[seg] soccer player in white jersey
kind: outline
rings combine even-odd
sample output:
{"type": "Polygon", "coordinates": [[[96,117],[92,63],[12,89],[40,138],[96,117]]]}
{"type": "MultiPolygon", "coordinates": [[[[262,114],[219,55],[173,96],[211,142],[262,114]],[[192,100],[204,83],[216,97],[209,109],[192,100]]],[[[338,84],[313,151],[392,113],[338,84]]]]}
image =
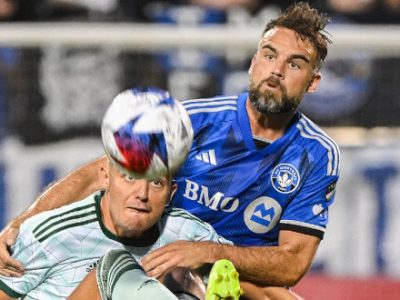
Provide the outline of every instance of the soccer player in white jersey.
{"type": "MultiPolygon", "coordinates": [[[[63,299],[67,298],[84,277],[94,268],[101,257],[113,249],[126,250],[125,259],[131,266],[135,266],[135,258],[138,262],[145,254],[174,241],[181,240],[228,242],[217,234],[209,225],[181,209],[164,209],[176,188],[169,178],[163,177],[152,180],[137,179],[121,174],[111,162],[108,168],[101,167],[99,178],[108,188],[104,191],[94,193],[83,200],[63,207],[36,215],[26,220],[21,226],[21,231],[12,249],[13,257],[21,261],[26,266],[26,273],[20,277],[8,277],[0,275],[0,300],[19,298],[46,300],[63,299]]],[[[136,283],[138,287],[131,296],[143,299],[142,295],[152,295],[157,299],[177,299],[167,288],[154,279],[150,279],[136,263],[136,283]]],[[[123,252],[116,252],[120,255],[113,260],[125,258],[123,252]]],[[[108,294],[113,295],[112,288],[108,294]]],[[[113,289],[116,283],[111,282],[113,289]]]]}
{"type": "MultiPolygon", "coordinates": [[[[296,109],[306,94],[315,91],[321,79],[320,68],[325,59],[330,41],[324,30],[329,20],[327,16],[310,7],[308,3],[300,2],[294,4],[265,27],[249,69],[250,84],[248,93],[236,96],[183,101],[191,117],[194,131],[193,146],[185,163],[176,177],[178,190],[173,199],[174,206],[184,208],[212,225],[219,234],[234,242],[236,246],[229,246],[206,243],[199,245],[189,242],[172,243],[153,252],[142,260],[143,268],[152,276],[158,277],[175,267],[195,268],[222,258],[229,258],[238,270],[242,280],[250,283],[242,285],[250,298],[259,299],[267,295],[270,286],[293,286],[305,275],[311,264],[327,226],[329,206],[333,203],[336,183],[339,177],[339,153],[337,145],[318,126],[296,109]]],[[[56,203],[59,192],[71,202],[74,195],[87,195],[90,191],[84,187],[100,188],[93,173],[102,163],[101,159],[76,171],[49,190],[35,205],[33,209],[11,223],[10,228],[17,228],[20,220],[44,206],[62,205],[63,200],[56,203]],[[75,183],[81,176],[92,179],[89,184],[78,187],[75,183]]],[[[5,245],[8,232],[12,243],[12,230],[5,230],[0,238],[4,245],[0,249],[0,265],[5,266],[0,272],[11,274],[22,268],[20,264],[8,258],[5,245]]]]}

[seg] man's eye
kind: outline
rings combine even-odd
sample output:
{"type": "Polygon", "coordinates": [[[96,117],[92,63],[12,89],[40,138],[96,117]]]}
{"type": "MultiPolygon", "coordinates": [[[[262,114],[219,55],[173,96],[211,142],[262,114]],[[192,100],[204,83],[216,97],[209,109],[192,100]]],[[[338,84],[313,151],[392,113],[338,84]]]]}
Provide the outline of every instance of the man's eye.
{"type": "Polygon", "coordinates": [[[162,181],[159,179],[156,179],[152,180],[152,182],[154,185],[161,186],[162,185],[162,181]]]}
{"type": "Polygon", "coordinates": [[[165,180],[164,180],[160,178],[156,178],[156,179],[151,180],[151,184],[154,186],[158,187],[162,187],[166,184],[165,180]]]}
{"type": "Polygon", "coordinates": [[[291,68],[294,69],[300,69],[300,66],[298,64],[291,62],[290,65],[291,68]]]}
{"type": "Polygon", "coordinates": [[[136,179],[132,176],[127,174],[128,175],[124,175],[124,179],[127,181],[131,182],[135,180],[136,179]]]}

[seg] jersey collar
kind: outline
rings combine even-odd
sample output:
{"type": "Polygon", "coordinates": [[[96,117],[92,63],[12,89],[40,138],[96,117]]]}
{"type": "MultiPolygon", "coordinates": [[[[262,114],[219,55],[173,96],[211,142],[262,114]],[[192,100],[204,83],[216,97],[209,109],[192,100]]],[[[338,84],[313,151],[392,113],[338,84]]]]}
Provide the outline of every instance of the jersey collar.
{"type": "Polygon", "coordinates": [[[252,150],[265,152],[266,154],[271,153],[276,153],[277,150],[286,148],[287,145],[295,138],[298,133],[298,131],[295,125],[296,125],[300,117],[300,113],[296,111],[296,113],[290,122],[285,132],[284,136],[278,139],[263,149],[258,149],[254,142],[247,110],[246,107],[246,102],[248,98],[248,91],[238,96],[238,119],[240,128],[243,136],[244,142],[247,148],[252,150]]]}

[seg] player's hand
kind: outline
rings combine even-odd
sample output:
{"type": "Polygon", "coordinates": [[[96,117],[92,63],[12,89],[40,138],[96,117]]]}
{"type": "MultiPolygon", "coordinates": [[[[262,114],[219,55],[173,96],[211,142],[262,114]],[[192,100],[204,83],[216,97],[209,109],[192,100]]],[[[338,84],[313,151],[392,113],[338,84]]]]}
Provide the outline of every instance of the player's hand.
{"type": "Polygon", "coordinates": [[[19,277],[23,275],[25,271],[24,267],[20,262],[16,260],[11,257],[9,251],[9,247],[15,243],[19,231],[16,227],[6,226],[0,234],[0,275],[7,276],[15,277],[19,277]]]}
{"type": "Polygon", "coordinates": [[[157,278],[164,275],[173,269],[177,267],[196,269],[206,263],[211,262],[209,255],[213,247],[217,245],[216,243],[204,242],[177,241],[157,249],[144,257],[141,261],[142,267],[149,276],[157,278]]]}

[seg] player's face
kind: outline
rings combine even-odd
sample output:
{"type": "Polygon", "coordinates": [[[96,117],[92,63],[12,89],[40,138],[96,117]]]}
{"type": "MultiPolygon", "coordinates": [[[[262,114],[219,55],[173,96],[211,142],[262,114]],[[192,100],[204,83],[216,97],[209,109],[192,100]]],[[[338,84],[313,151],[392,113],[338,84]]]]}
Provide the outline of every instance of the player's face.
{"type": "Polygon", "coordinates": [[[315,71],[317,56],[316,50],[311,43],[298,37],[295,32],[286,28],[276,27],[266,33],[261,40],[257,52],[253,58],[249,71],[250,78],[249,91],[249,98],[254,107],[262,113],[276,114],[289,111],[295,110],[300,103],[303,97],[306,92],[313,92],[316,88],[320,79],[320,74],[315,71]]]}
{"type": "Polygon", "coordinates": [[[117,171],[116,167],[110,166],[109,179],[110,211],[111,218],[116,230],[117,235],[128,237],[140,237],[157,222],[163,213],[165,206],[170,201],[171,192],[174,187],[171,187],[171,181],[167,177],[163,177],[152,180],[138,179],[125,175],[117,171]]]}

